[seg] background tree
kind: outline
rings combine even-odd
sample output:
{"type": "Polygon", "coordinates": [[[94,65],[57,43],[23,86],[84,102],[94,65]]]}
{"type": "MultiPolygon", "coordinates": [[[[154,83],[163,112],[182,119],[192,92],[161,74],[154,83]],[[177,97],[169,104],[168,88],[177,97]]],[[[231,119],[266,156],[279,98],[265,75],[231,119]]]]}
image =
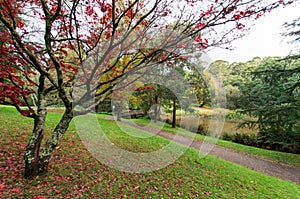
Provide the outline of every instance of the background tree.
{"type": "Polygon", "coordinates": [[[135,89],[135,91],[132,95],[130,99],[131,100],[130,102],[131,106],[135,108],[135,109],[142,110],[145,116],[149,112],[151,108],[154,104],[155,103],[154,100],[156,94],[154,93],[156,92],[154,87],[156,87],[156,85],[149,85],[145,84],[145,85],[139,87],[135,89]]]}
{"type": "MultiPolygon", "coordinates": [[[[258,144],[263,147],[267,147],[273,149],[298,153],[300,152],[300,127],[300,111],[300,59],[299,52],[296,53],[283,58],[277,57],[264,59],[252,73],[252,82],[249,81],[243,88],[243,96],[240,101],[244,104],[244,112],[257,119],[253,121],[248,121],[243,124],[258,125],[260,130],[258,136],[258,144]]],[[[285,36],[290,36],[295,44],[299,44],[299,23],[300,17],[292,22],[284,24],[287,29],[286,33],[282,34],[285,36]]]]}
{"type": "Polygon", "coordinates": [[[293,88],[295,84],[299,81],[300,76],[299,73],[295,73],[283,75],[277,71],[292,71],[300,66],[300,59],[283,59],[276,57],[271,57],[263,60],[261,63],[253,73],[252,81],[246,82],[241,88],[243,94],[240,99],[243,109],[242,113],[249,115],[252,119],[243,123],[243,125],[248,125],[251,127],[258,126],[259,130],[258,137],[258,145],[262,147],[277,150],[292,152],[300,152],[300,122],[300,88],[293,88]]]}
{"type": "MultiPolygon", "coordinates": [[[[226,92],[227,103],[226,108],[234,110],[243,108],[239,102],[242,92],[240,87],[244,84],[252,80],[253,75],[252,73],[259,65],[263,60],[259,57],[255,57],[251,60],[246,62],[235,62],[230,64],[229,62],[222,60],[217,60],[211,63],[209,67],[209,72],[215,76],[220,78],[226,92]]],[[[210,82],[209,77],[207,77],[209,84],[210,82]]]]}
{"type": "Polygon", "coordinates": [[[205,68],[200,68],[196,69],[193,67],[189,67],[189,71],[190,70],[187,74],[187,78],[191,86],[191,90],[190,92],[196,96],[197,100],[196,102],[191,102],[198,107],[211,106],[211,99],[213,99],[213,93],[210,93],[208,87],[209,89],[210,80],[209,76],[205,70],[205,68]]]}
{"type": "Polygon", "coordinates": [[[184,69],[184,62],[179,65],[175,62],[170,62],[170,60],[167,64],[163,64],[153,71],[147,73],[147,77],[143,77],[146,82],[153,82],[150,84],[146,84],[142,87],[137,88],[134,94],[136,100],[134,101],[139,102],[138,106],[143,110],[144,114],[150,113],[151,117],[154,119],[154,123],[160,119],[161,107],[163,107],[167,110],[172,110],[172,125],[174,129],[176,126],[176,111],[178,107],[183,107],[187,110],[191,104],[189,99],[187,95],[187,89],[184,83],[188,83],[185,79],[185,75],[186,71],[184,69]]]}
{"type": "Polygon", "coordinates": [[[0,98],[13,105],[22,115],[32,118],[34,127],[24,155],[25,165],[25,170],[24,174],[26,178],[46,173],[53,152],[66,131],[74,116],[88,113],[105,100],[106,96],[110,95],[118,81],[130,71],[152,66],[145,63],[152,63],[154,57],[160,56],[163,49],[171,49],[172,53],[189,48],[181,43],[187,37],[194,38],[199,50],[212,46],[227,44],[232,40],[243,35],[243,20],[258,18],[266,12],[281,5],[284,1],[235,1],[229,0],[210,3],[200,1],[176,0],[167,1],[159,0],[108,1],[78,0],[44,0],[12,1],[0,0],[0,21],[8,32],[1,33],[0,41],[6,44],[1,50],[1,78],[6,80],[1,83],[0,98]],[[44,136],[44,126],[47,115],[47,106],[46,99],[52,91],[56,91],[65,109],[61,119],[46,141],[42,143],[44,136]],[[98,82],[99,78],[113,70],[118,62],[111,61],[120,59],[125,55],[130,55],[131,61],[139,60],[133,64],[123,65],[122,73],[102,82],[98,82]],[[159,34],[168,28],[169,23],[173,23],[172,32],[180,32],[181,37],[173,37],[169,34],[159,34]],[[37,96],[37,109],[33,108],[28,101],[35,92],[37,96]],[[68,55],[70,49],[75,55],[70,65],[62,54],[68,55]],[[157,35],[166,38],[161,38],[159,43],[153,43],[151,49],[147,48],[157,35]],[[99,97],[99,99],[90,103],[89,98],[99,97]],[[79,96],[74,98],[73,93],[74,89],[79,96]],[[135,45],[136,51],[129,50],[135,45]],[[216,29],[217,25],[225,28],[216,29]],[[80,105],[81,109],[73,109],[80,105]],[[110,85],[104,89],[100,88],[110,85]]]}
{"type": "Polygon", "coordinates": [[[186,73],[185,69],[186,63],[182,62],[184,63],[177,64],[179,63],[169,63],[173,66],[171,70],[166,70],[165,74],[165,79],[166,79],[165,83],[166,87],[163,91],[163,98],[167,103],[167,107],[171,101],[172,113],[172,128],[176,128],[176,114],[177,108],[184,106],[190,106],[189,102],[191,102],[188,97],[187,95],[188,89],[188,81],[186,81],[186,73]]]}

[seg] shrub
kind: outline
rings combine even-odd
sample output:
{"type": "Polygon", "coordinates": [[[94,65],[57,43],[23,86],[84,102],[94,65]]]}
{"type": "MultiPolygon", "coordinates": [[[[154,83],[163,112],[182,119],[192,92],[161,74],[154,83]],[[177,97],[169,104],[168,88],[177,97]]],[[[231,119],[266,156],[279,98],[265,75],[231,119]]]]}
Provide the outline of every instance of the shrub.
{"type": "Polygon", "coordinates": [[[223,133],[221,137],[221,139],[227,140],[230,141],[241,144],[252,146],[257,146],[257,136],[253,134],[245,134],[237,133],[233,134],[223,133]]]}
{"type": "Polygon", "coordinates": [[[296,153],[300,153],[300,141],[299,136],[296,135],[291,133],[291,134],[278,133],[278,131],[275,135],[275,133],[270,134],[269,132],[260,131],[258,134],[257,139],[257,146],[262,148],[279,151],[285,152],[296,153]],[[282,138],[283,136],[284,138],[284,139],[282,138]]]}
{"type": "Polygon", "coordinates": [[[261,132],[260,131],[258,135],[252,134],[243,134],[239,133],[231,134],[225,132],[225,133],[222,134],[221,139],[233,142],[250,146],[253,146],[266,149],[284,152],[295,153],[299,154],[300,152],[300,143],[296,140],[290,141],[292,142],[274,141],[270,141],[270,139],[266,133],[265,132],[261,132]]]}
{"type": "Polygon", "coordinates": [[[233,140],[233,136],[235,135],[231,134],[230,134],[226,132],[224,132],[223,134],[222,132],[221,139],[229,141],[232,141],[233,140]]]}

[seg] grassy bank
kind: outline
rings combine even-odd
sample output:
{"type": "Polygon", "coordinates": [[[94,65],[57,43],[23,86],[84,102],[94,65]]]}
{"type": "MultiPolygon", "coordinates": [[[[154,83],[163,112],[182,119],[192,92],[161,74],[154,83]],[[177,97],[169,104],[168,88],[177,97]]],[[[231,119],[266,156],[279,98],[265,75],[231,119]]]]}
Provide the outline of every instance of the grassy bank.
{"type": "MultiPolygon", "coordinates": [[[[108,167],[96,160],[83,145],[77,133],[73,122],[57,149],[49,168],[49,173],[45,176],[26,181],[22,177],[23,163],[22,156],[32,128],[32,121],[21,116],[12,108],[0,106],[0,137],[1,141],[0,186],[0,195],[5,198],[122,198],[246,198],[297,198],[300,190],[299,186],[293,183],[262,174],[226,161],[210,156],[200,159],[196,150],[188,149],[184,155],[175,162],[162,169],[147,173],[125,173],[108,167]]],[[[132,152],[147,152],[154,151],[170,142],[157,136],[144,139],[131,137],[121,130],[114,121],[106,120],[103,116],[99,116],[99,122],[106,135],[114,145],[132,152]]],[[[46,128],[46,135],[61,117],[59,113],[49,113],[46,128]]],[[[138,135],[146,135],[147,133],[128,126],[120,123],[120,126],[134,132],[138,135]]]]}

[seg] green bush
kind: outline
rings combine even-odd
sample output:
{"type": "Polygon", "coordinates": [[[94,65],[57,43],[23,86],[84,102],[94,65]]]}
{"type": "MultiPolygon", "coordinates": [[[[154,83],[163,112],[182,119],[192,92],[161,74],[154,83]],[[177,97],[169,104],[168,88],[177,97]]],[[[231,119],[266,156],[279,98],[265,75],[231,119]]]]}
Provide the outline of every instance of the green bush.
{"type": "Polygon", "coordinates": [[[277,141],[274,137],[270,138],[268,134],[264,132],[259,132],[258,135],[252,134],[243,134],[239,133],[231,134],[225,132],[225,133],[222,134],[221,139],[233,142],[250,146],[254,146],[260,148],[284,152],[294,153],[299,154],[300,152],[300,143],[299,139],[295,138],[296,139],[291,139],[290,142],[279,141],[280,137],[277,141]],[[272,139],[273,141],[270,140],[272,139]]]}
{"type": "Polygon", "coordinates": [[[277,132],[269,133],[271,132],[260,131],[257,136],[257,147],[273,150],[285,152],[296,153],[300,153],[300,138],[298,134],[291,133],[289,134],[282,132],[277,132]]]}
{"type": "Polygon", "coordinates": [[[237,133],[233,134],[223,133],[221,137],[222,139],[234,142],[241,144],[252,146],[257,146],[257,136],[253,134],[245,134],[237,133]]]}
{"type": "Polygon", "coordinates": [[[233,139],[234,134],[230,134],[226,132],[224,132],[223,134],[222,132],[221,139],[229,141],[232,141],[233,139]]]}

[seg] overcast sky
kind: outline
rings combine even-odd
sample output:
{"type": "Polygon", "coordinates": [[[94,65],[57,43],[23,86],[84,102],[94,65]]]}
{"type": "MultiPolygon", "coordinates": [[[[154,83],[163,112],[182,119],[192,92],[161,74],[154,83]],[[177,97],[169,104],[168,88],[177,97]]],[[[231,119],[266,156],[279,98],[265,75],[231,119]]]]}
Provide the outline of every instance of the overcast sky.
{"type": "Polygon", "coordinates": [[[260,18],[252,28],[247,36],[233,42],[232,46],[236,49],[232,51],[220,49],[215,49],[208,52],[208,54],[212,61],[220,59],[229,61],[230,62],[244,62],[250,60],[256,56],[264,57],[269,56],[285,56],[289,54],[294,49],[293,45],[287,43],[288,40],[279,35],[284,31],[283,25],[284,22],[290,22],[294,19],[300,17],[300,1],[294,4],[283,8],[279,8],[269,13],[264,17],[260,18]]]}

